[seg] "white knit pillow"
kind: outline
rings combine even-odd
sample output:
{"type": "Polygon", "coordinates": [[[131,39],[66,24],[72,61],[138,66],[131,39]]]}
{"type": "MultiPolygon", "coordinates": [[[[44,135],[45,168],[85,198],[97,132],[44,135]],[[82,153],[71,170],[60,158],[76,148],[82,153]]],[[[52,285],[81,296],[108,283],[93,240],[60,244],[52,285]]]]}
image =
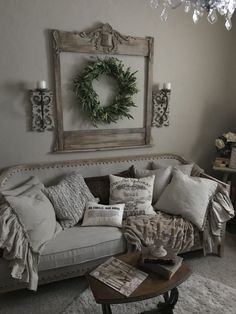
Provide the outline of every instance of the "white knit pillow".
{"type": "Polygon", "coordinates": [[[73,226],[81,220],[83,216],[86,204],[89,201],[95,202],[97,201],[92,194],[86,184],[81,174],[73,172],[61,180],[57,185],[48,187],[44,191],[53,204],[57,217],[60,223],[63,228],[68,228],[73,226]]]}
{"type": "Polygon", "coordinates": [[[122,221],[125,204],[108,205],[104,205],[88,202],[90,203],[87,203],[85,212],[83,220],[82,226],[95,226],[100,225],[107,226],[122,227],[122,221]]]}
{"type": "Polygon", "coordinates": [[[123,219],[127,217],[127,216],[131,216],[147,214],[155,214],[152,205],[153,185],[155,176],[151,176],[139,179],[135,178],[124,178],[112,175],[110,175],[110,204],[114,204],[125,203],[125,207],[123,219]]]}
{"type": "Polygon", "coordinates": [[[179,215],[188,220],[197,226],[201,230],[203,229],[207,210],[209,202],[215,192],[217,187],[217,183],[212,180],[196,177],[190,177],[184,174],[180,170],[175,170],[173,177],[170,184],[166,188],[160,197],[160,198],[154,206],[155,209],[158,209],[170,214],[175,215],[179,215]]]}

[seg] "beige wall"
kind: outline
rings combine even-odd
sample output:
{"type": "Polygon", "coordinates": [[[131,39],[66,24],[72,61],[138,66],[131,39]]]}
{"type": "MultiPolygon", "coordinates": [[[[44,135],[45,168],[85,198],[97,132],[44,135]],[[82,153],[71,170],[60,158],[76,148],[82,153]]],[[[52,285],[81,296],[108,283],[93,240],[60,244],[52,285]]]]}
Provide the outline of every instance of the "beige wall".
{"type": "Polygon", "coordinates": [[[235,44],[236,22],[231,32],[225,31],[222,20],[212,26],[204,19],[197,25],[193,24],[190,16],[183,13],[183,8],[179,8],[170,12],[168,22],[162,24],[158,16],[159,12],[149,8],[144,0],[0,0],[0,7],[0,114],[0,168],[18,163],[62,159],[86,158],[157,152],[175,152],[197,161],[203,166],[209,167],[214,155],[213,141],[215,137],[224,131],[236,129],[235,124],[235,89],[236,77],[234,55],[235,57],[235,44]],[[170,81],[173,87],[171,98],[170,128],[152,129],[153,148],[147,149],[133,149],[125,151],[112,151],[92,153],[62,154],[50,154],[53,138],[51,132],[37,133],[27,131],[27,120],[29,105],[25,88],[32,87],[31,83],[45,78],[52,87],[51,76],[52,72],[47,30],[54,28],[65,30],[84,30],[99,22],[108,22],[116,29],[122,33],[138,36],[151,36],[155,37],[154,83],[170,81]]]}

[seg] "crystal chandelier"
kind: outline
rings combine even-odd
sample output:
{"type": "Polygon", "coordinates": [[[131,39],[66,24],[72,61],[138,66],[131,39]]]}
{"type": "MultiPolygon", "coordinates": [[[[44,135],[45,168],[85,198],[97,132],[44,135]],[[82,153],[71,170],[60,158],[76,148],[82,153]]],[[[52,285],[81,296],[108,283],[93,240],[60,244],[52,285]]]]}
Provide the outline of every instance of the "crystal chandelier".
{"type": "Polygon", "coordinates": [[[208,21],[212,24],[217,21],[217,11],[221,15],[225,17],[225,26],[227,30],[230,30],[232,26],[231,18],[236,8],[236,0],[148,0],[152,8],[156,8],[162,6],[161,18],[162,22],[167,20],[167,14],[168,8],[172,8],[172,9],[176,8],[182,4],[184,4],[184,11],[187,13],[193,10],[193,16],[192,14],[193,22],[196,24],[203,15],[207,12],[207,17],[208,21]]]}

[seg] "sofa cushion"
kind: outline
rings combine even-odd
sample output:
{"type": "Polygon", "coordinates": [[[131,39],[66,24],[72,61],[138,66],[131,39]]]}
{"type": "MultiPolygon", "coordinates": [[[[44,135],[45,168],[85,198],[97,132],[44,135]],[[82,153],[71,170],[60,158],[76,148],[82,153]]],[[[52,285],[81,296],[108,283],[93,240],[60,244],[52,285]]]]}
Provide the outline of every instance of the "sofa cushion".
{"type": "Polygon", "coordinates": [[[125,203],[125,208],[123,218],[130,216],[149,214],[155,214],[152,206],[152,202],[153,188],[155,176],[151,176],[142,178],[123,178],[112,175],[110,175],[110,204],[116,204],[125,203]]]}
{"type": "MultiPolygon", "coordinates": [[[[40,252],[45,244],[51,239],[52,239],[56,231],[58,230],[56,220],[54,209],[50,201],[42,191],[41,191],[44,187],[37,177],[32,177],[13,188],[6,190],[2,190],[0,194],[4,195],[5,199],[9,204],[12,209],[17,216],[24,230],[27,234],[27,237],[30,243],[32,250],[36,253],[40,252]]],[[[16,231],[15,237],[19,236],[16,231]]],[[[13,233],[9,236],[13,237],[13,233]]],[[[5,233],[5,238],[7,235],[5,233]]]]}
{"type": "Polygon", "coordinates": [[[39,271],[43,270],[72,265],[81,263],[124,252],[126,249],[126,242],[120,229],[115,227],[82,227],[77,225],[71,228],[66,229],[61,232],[52,240],[46,245],[40,257],[39,264],[39,271]]]}
{"type": "Polygon", "coordinates": [[[157,202],[154,207],[167,213],[174,215],[179,215],[188,220],[198,227],[201,230],[203,230],[205,219],[206,214],[209,202],[216,190],[217,186],[216,182],[208,179],[196,177],[190,177],[184,174],[180,170],[175,170],[171,183],[167,186],[157,202]]]}
{"type": "MultiPolygon", "coordinates": [[[[94,197],[99,198],[101,204],[109,205],[110,188],[110,184],[109,175],[104,176],[90,177],[84,178],[85,182],[89,188],[94,197]]],[[[131,167],[124,171],[114,174],[117,176],[130,178],[134,178],[134,168],[132,165],[131,167]]]]}
{"type": "Polygon", "coordinates": [[[122,227],[122,221],[125,204],[105,205],[98,204],[96,203],[88,202],[86,206],[86,208],[83,220],[82,226],[105,226],[122,227]]]}
{"type": "MultiPolygon", "coordinates": [[[[172,166],[172,170],[174,171],[176,169],[180,170],[183,173],[190,176],[193,168],[193,163],[189,164],[184,164],[176,165],[172,166]]],[[[153,163],[152,161],[152,169],[156,169],[165,168],[167,167],[167,165],[163,165],[162,163],[158,161],[154,161],[153,163]]]]}
{"type": "Polygon", "coordinates": [[[63,228],[68,228],[73,226],[81,220],[83,216],[86,204],[89,201],[96,202],[96,200],[90,191],[85,182],[81,174],[77,172],[74,172],[64,177],[57,185],[47,187],[44,191],[53,204],[57,217],[60,223],[63,228]]]}
{"type": "Polygon", "coordinates": [[[166,187],[169,183],[171,178],[172,168],[170,165],[169,167],[152,170],[141,169],[135,168],[135,177],[137,178],[141,178],[153,175],[155,175],[154,185],[153,192],[153,196],[152,203],[155,204],[162,193],[166,187]]]}

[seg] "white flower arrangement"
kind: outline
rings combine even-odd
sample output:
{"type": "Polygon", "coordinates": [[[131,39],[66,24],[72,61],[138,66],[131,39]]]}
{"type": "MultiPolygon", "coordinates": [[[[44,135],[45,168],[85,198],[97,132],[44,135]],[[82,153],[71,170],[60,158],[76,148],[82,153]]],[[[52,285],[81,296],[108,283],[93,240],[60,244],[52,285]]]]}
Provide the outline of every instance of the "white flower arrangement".
{"type": "Polygon", "coordinates": [[[226,157],[229,158],[231,153],[232,147],[233,146],[235,145],[236,141],[236,133],[230,132],[226,133],[225,133],[217,138],[215,141],[215,145],[217,150],[220,154],[222,157],[226,157]]]}

